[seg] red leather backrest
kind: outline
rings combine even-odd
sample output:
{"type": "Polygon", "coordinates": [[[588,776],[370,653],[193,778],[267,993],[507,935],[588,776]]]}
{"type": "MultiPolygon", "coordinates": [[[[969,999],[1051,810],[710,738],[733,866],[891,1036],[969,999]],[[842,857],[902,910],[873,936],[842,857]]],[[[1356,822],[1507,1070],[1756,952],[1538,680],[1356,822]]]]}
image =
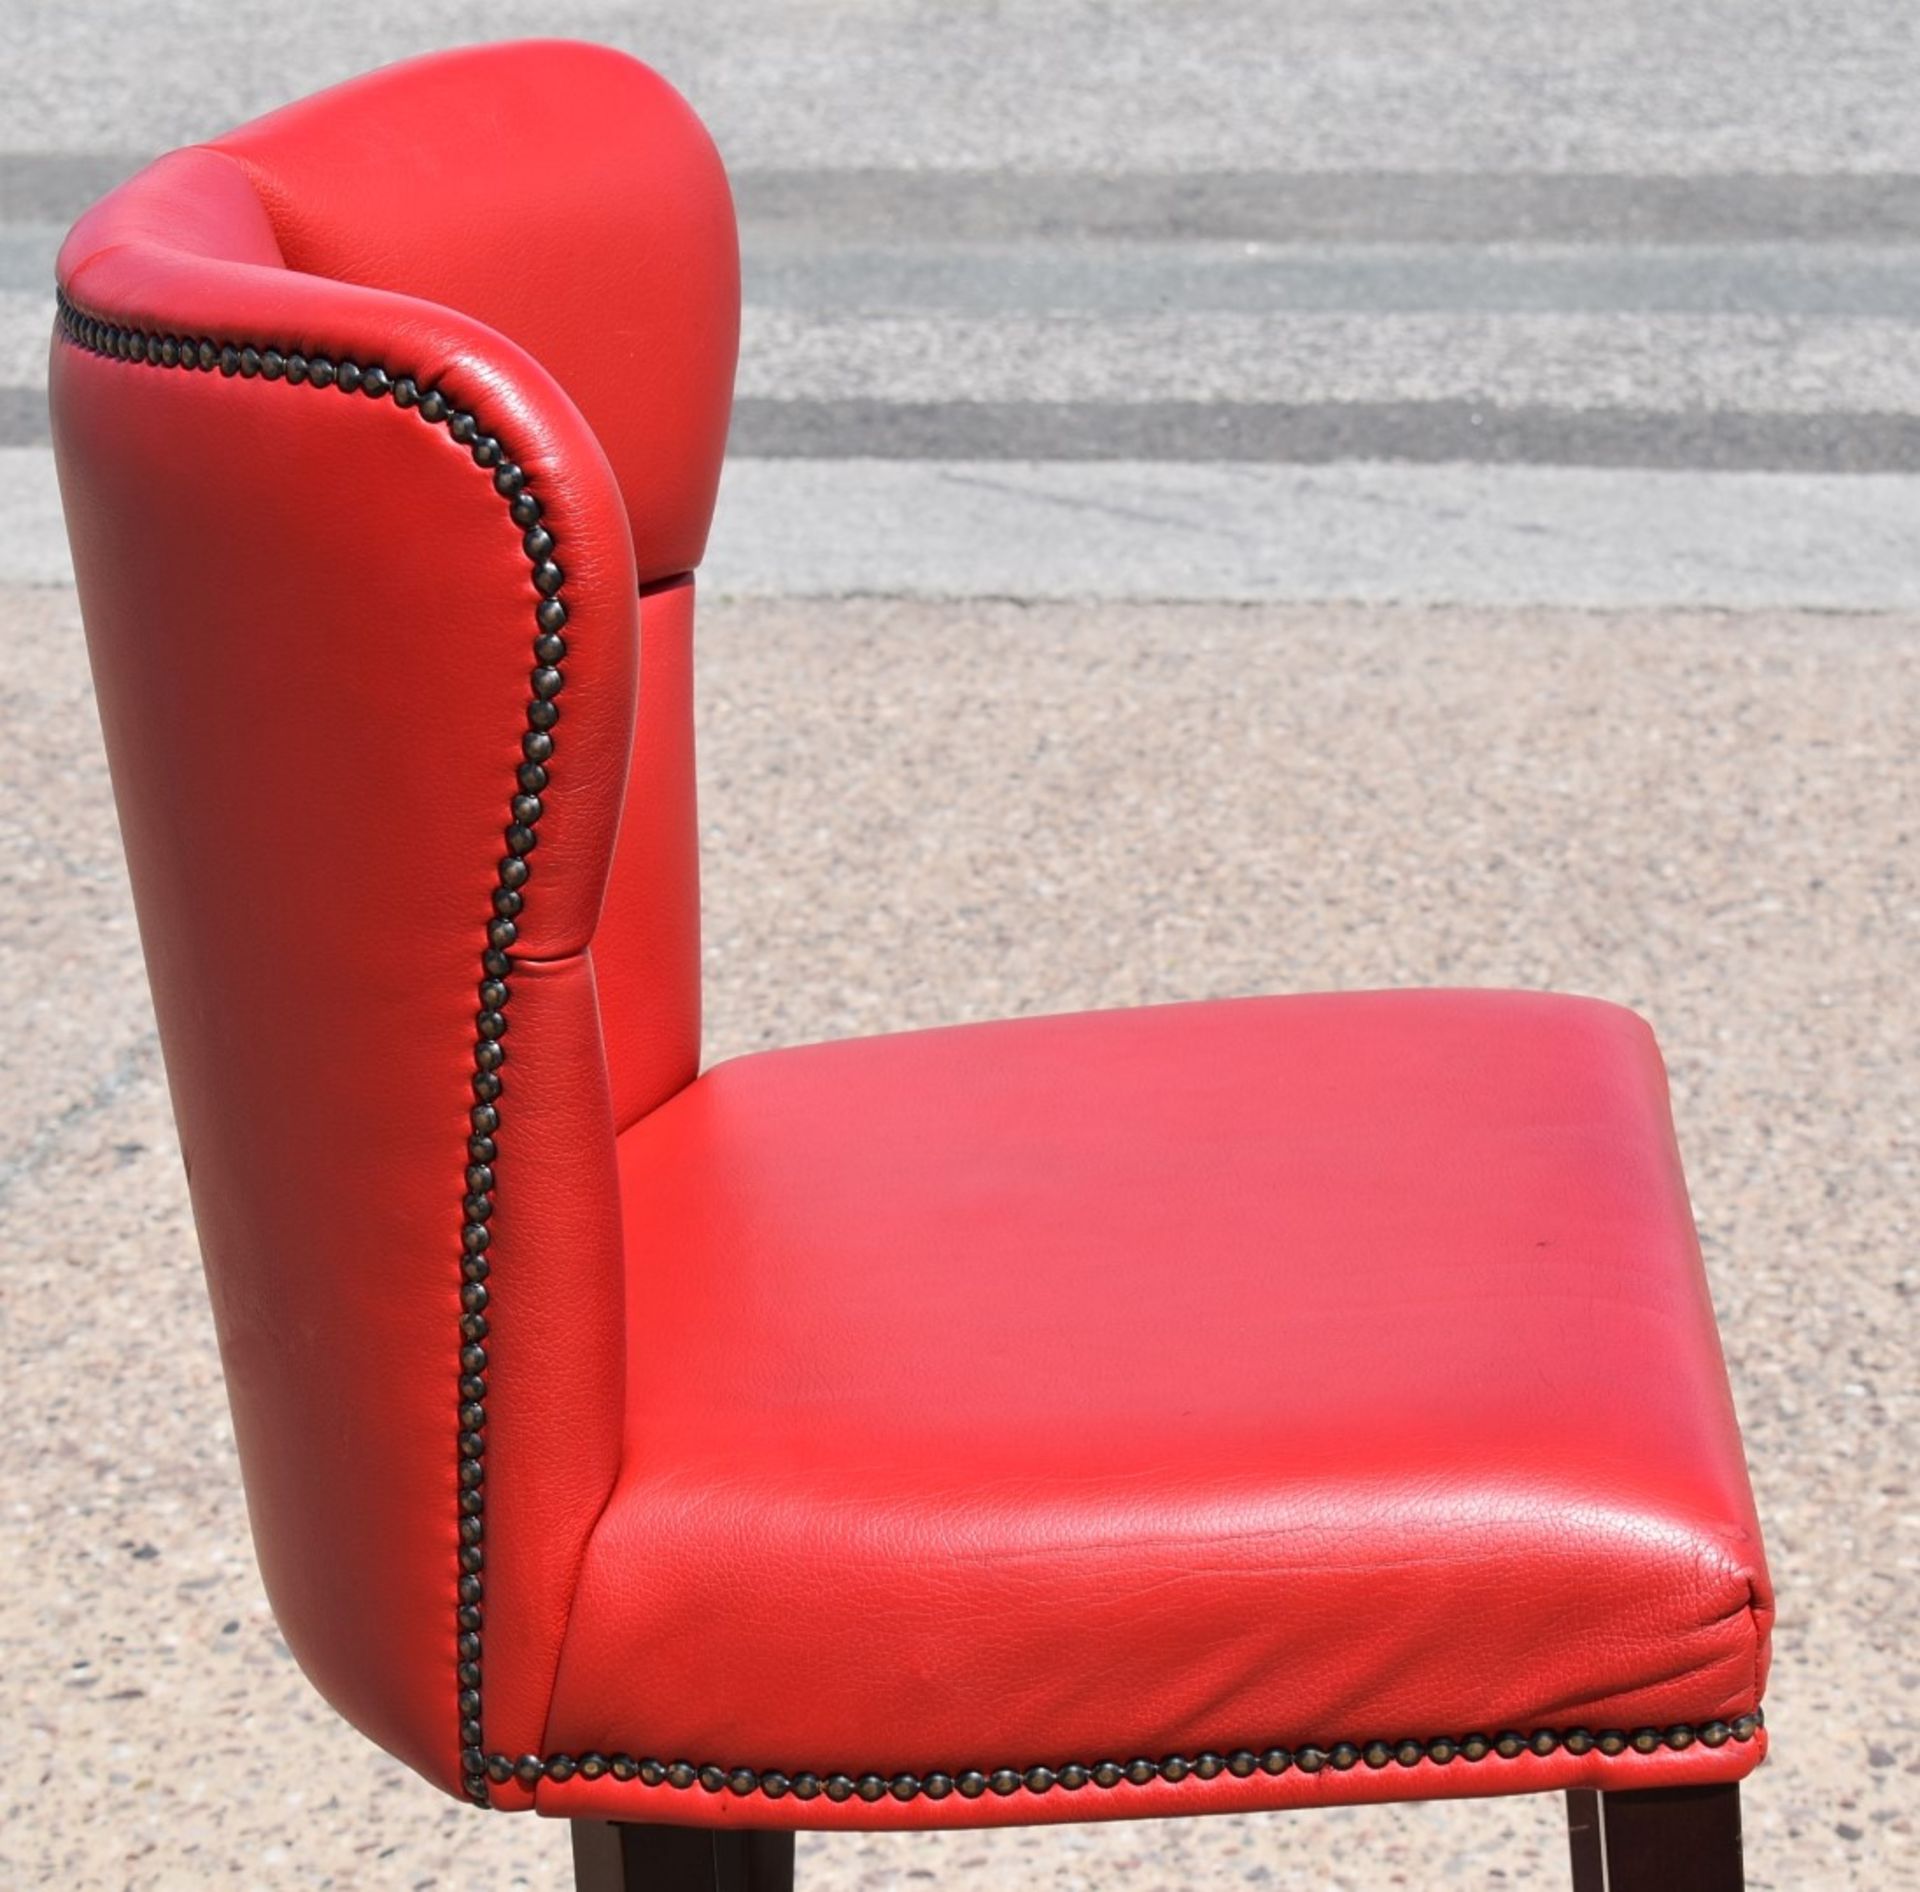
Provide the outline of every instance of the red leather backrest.
{"type": "Polygon", "coordinates": [[[242,166],[267,210],[288,268],[417,296],[462,311],[523,346],[561,383],[599,439],[626,499],[641,583],[665,580],[700,563],[721,466],[737,342],[738,258],[730,191],[711,141],[685,101],[650,69],[609,48],[562,40],[477,47],[403,63],[279,110],[213,142],[242,166]]]}
{"type": "Polygon", "coordinates": [[[641,727],[606,911],[600,990],[618,1121],[626,1126],[693,1076],[699,1051],[699,919],[691,738],[691,597],[671,590],[701,560],[722,463],[738,337],[738,252],[730,189],[708,134],[682,98],[648,67],[605,47],[561,40],[475,47],[397,65],[274,112],[214,142],[252,181],[289,268],[420,297],[467,314],[521,345],[559,381],[596,435],[624,495],[641,586],[659,588],[657,609],[645,612],[641,727]]]}
{"type": "Polygon", "coordinates": [[[263,1572],[289,1644],[330,1700],[389,1749],[451,1788],[484,1793],[473,1750],[537,1751],[579,1551],[616,1473],[623,1360],[615,1124],[692,1075],[698,1018],[684,567],[698,557],[722,442],[736,311],[731,221],[716,157],[690,112],[653,74],[599,49],[537,44],[411,62],[149,168],[81,219],[61,255],[62,318],[50,368],[55,448],[115,787],[263,1572]],[[604,1035],[596,961],[619,968],[604,1035]]]}

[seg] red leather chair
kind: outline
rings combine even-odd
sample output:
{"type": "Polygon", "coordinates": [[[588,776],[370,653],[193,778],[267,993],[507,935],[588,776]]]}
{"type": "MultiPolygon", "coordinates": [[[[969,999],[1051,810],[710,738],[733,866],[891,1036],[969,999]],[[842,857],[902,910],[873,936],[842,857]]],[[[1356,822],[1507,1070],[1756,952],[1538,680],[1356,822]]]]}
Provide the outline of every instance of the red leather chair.
{"type": "Polygon", "coordinates": [[[738,313],[735,235],[722,166],[689,108],[649,70],[597,47],[531,43],[399,65],[157,162],[83,217],[62,251],[51,405],[82,606],[263,1574],[286,1639],[321,1692],[368,1736],[455,1795],[573,1820],[583,1884],[772,1885],[790,1876],[792,1829],[914,1828],[1184,1815],[1409,1798],[1567,1791],[1579,1883],[1628,1890],[1739,1884],[1738,1781],[1762,1759],[1770,1589],[1652,1035],[1633,1014],[1590,1000],[1496,991],[1353,992],[1043,1019],[781,1050],[701,1071],[689,653],[694,589],[726,428],[738,313]]]}

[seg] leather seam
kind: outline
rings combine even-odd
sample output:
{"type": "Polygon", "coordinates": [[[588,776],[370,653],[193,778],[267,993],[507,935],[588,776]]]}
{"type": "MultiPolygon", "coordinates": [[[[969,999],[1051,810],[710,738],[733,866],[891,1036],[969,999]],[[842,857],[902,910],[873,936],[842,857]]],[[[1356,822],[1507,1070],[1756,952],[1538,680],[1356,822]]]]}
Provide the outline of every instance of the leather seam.
{"type": "Polygon", "coordinates": [[[500,1126],[510,981],[517,962],[511,955],[535,847],[564,681],[564,572],[553,556],[558,547],[527,476],[500,440],[438,389],[388,367],[203,336],[164,334],[110,321],[78,305],[58,286],[57,333],[64,342],[98,358],[165,369],[288,383],[391,403],[450,435],[485,472],[521,537],[535,595],[533,657],[518,767],[481,950],[472,1054],[474,1064],[460,1234],[460,1305],[455,1444],[456,1561],[454,1626],[457,1739],[463,1790],[479,1806],[491,1803],[482,1725],[485,1458],[490,1222],[495,1210],[494,1137],[500,1126]]]}
{"type": "Polygon", "coordinates": [[[1604,1757],[1751,1744],[1766,1724],[1759,1707],[1732,1719],[1625,1730],[1547,1729],[1420,1739],[1410,1738],[1287,1747],[1135,1760],[915,1774],[783,1772],[600,1753],[486,1757],[487,1773],[497,1785],[515,1781],[527,1788],[579,1778],[744,1798],[880,1802],[1031,1795],[1214,1779],[1225,1773],[1237,1778],[1369,1768],[1468,1765],[1565,1753],[1578,1757],[1597,1752],[1604,1757]]]}

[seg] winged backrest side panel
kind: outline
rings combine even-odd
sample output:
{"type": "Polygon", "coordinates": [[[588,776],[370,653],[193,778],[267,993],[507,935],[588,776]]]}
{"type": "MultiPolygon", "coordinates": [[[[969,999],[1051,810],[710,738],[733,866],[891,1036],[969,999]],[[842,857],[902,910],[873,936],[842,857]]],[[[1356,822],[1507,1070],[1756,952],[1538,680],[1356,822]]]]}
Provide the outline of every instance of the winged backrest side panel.
{"type": "Polygon", "coordinates": [[[204,150],[161,162],[83,218],[61,254],[63,313],[50,368],[56,455],[108,751],[263,1574],[289,1645],[334,1705],[393,1752],[453,1790],[477,1791],[470,1746],[537,1748],[581,1544],[615,1477],[622,1389],[621,1268],[613,1121],[590,951],[615,841],[637,699],[637,582],[624,500],[599,445],[565,391],[527,352],[462,312],[281,267],[234,160],[204,150]],[[544,594],[558,587],[565,649],[537,645],[544,594]],[[532,504],[552,548],[523,542],[532,504]],[[365,377],[351,393],[332,366],[349,362],[365,377]]]}
{"type": "MultiPolygon", "coordinates": [[[[665,80],[627,55],[599,45],[550,40],[479,46],[399,63],[282,109],[220,138],[215,146],[246,170],[291,268],[415,295],[467,313],[523,346],[561,383],[600,440],[625,497],[641,585],[669,587],[701,560],[721,467],[738,341],[739,263],[731,198],[723,166],[700,120],[665,80]]],[[[628,801],[601,947],[603,1021],[619,1122],[628,1124],[690,1080],[698,1068],[700,1021],[698,881],[692,760],[690,590],[642,613],[646,650],[628,801]]]]}

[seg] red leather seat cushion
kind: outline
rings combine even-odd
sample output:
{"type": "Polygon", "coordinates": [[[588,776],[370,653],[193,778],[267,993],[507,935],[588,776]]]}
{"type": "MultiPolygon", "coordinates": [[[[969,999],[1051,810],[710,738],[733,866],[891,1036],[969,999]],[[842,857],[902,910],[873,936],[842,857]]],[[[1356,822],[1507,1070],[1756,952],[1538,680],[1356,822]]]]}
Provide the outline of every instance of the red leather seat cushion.
{"type": "MultiPolygon", "coordinates": [[[[1763,1678],[1768,1607],[1757,1529],[1651,1033],[1632,1013],[1590,1001],[1507,992],[1400,992],[1216,1003],[963,1028],[754,1055],[713,1069],[622,1138],[629,1315],[625,1471],[589,1548],[561,1665],[548,1747],[763,1769],[923,1774],[1311,1744],[1709,1722],[1753,1709],[1763,1678]]],[[[1461,1791],[1430,1764],[1353,1774],[1350,1794],[1461,1791]]],[[[1128,1811],[1088,1789],[1071,1814],[1128,1811]]],[[[1069,1813],[1021,1790],[1023,1819],[1069,1813]]]]}

